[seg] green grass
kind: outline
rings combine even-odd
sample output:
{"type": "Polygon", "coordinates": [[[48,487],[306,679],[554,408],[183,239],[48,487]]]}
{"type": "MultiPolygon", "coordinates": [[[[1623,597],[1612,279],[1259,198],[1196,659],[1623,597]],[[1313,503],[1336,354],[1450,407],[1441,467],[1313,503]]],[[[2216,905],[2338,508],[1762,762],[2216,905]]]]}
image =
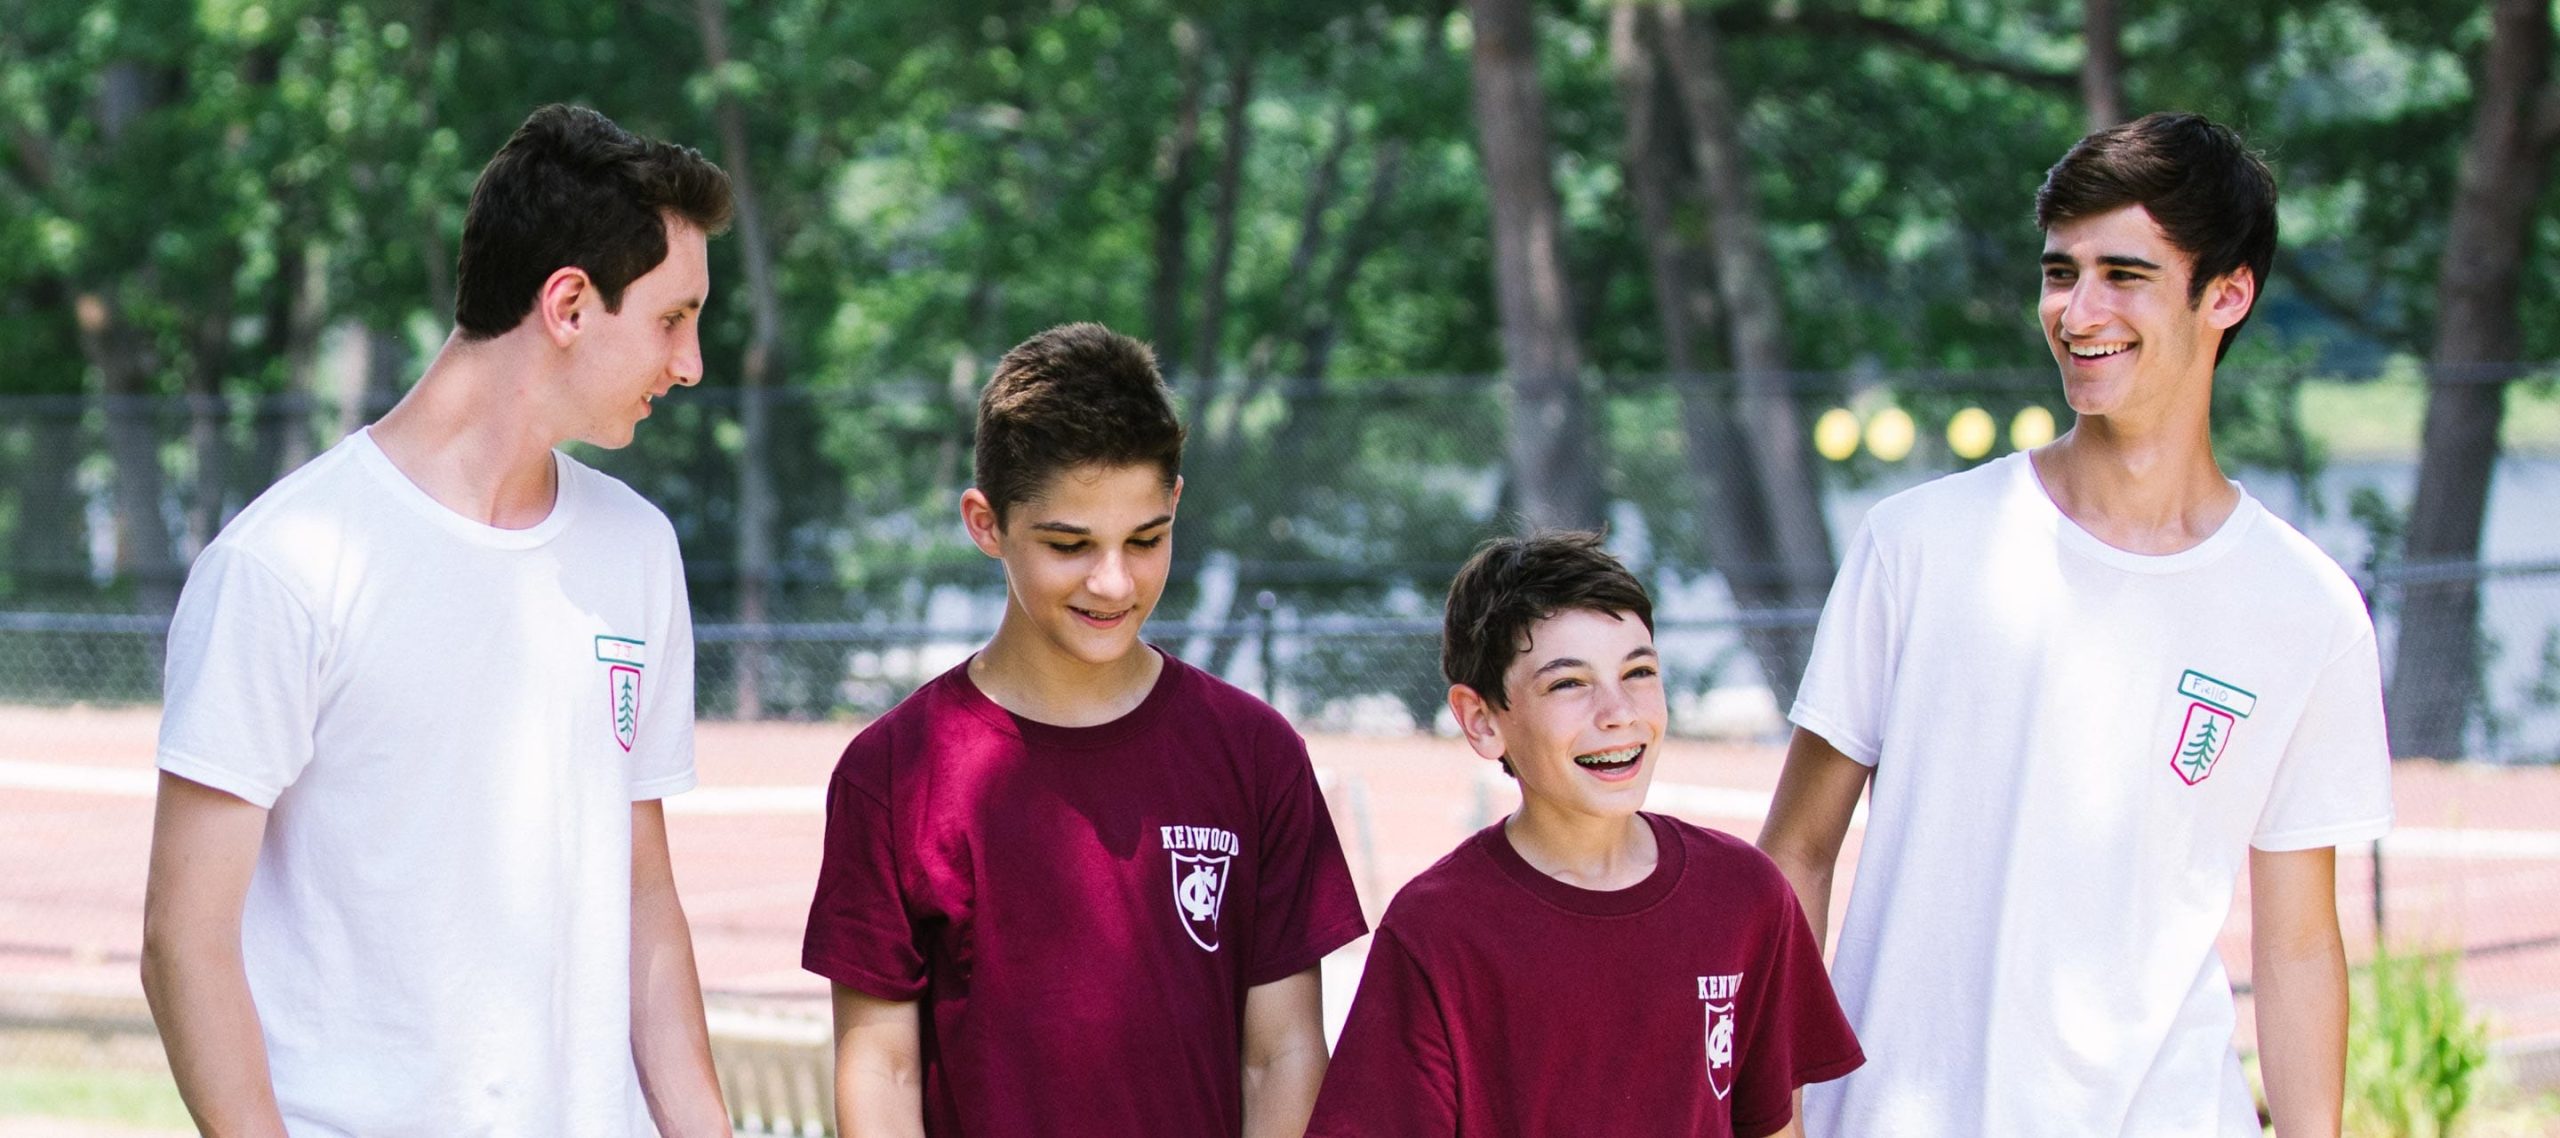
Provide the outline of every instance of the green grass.
{"type": "MultiPolygon", "coordinates": [[[[2417,379],[2392,377],[2363,382],[2309,382],[2302,388],[2301,411],[2305,434],[2323,443],[2331,460],[2414,459],[2418,452],[2426,404],[2426,389],[2417,379]]],[[[2509,388],[2502,446],[2511,453],[2560,454],[2560,391],[2547,383],[2517,383],[2509,388]]]]}
{"type": "Polygon", "coordinates": [[[186,1131],[193,1126],[173,1083],[164,1072],[124,1069],[82,1069],[36,1066],[0,1067],[0,1117],[42,1117],[90,1120],[134,1127],[186,1131]]]}

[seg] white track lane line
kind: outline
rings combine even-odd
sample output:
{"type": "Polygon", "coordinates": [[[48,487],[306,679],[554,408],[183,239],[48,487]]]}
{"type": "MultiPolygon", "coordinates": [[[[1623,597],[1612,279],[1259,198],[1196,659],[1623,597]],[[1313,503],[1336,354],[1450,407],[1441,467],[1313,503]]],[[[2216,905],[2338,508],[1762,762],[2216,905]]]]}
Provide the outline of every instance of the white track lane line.
{"type": "MultiPolygon", "coordinates": [[[[2386,855],[2428,860],[2503,860],[2560,861],[2560,831],[2399,827],[2383,840],[2386,855]]],[[[824,813],[825,788],[821,785],[706,786],[665,800],[668,814],[695,816],[816,816],[824,813]]],[[[120,767],[0,760],[0,789],[46,791],[146,799],[156,792],[157,772],[120,767]]],[[[1767,792],[1666,782],[1650,788],[1648,807],[1685,816],[1757,822],[1766,816],[1770,798],[1767,792]]],[[[1865,822],[1864,803],[1853,817],[1853,825],[1865,822]]]]}

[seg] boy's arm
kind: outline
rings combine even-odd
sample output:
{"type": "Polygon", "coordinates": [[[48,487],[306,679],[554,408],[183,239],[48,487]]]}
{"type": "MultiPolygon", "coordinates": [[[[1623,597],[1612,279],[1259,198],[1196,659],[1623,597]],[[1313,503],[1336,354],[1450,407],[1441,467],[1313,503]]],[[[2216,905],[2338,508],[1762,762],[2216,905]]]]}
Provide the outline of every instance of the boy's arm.
{"type": "Polygon", "coordinates": [[[2326,847],[2288,852],[2251,851],[2252,961],[2261,1066],[2268,1102],[2279,1138],[2339,1135],[2341,1126],[2348,1001],[2345,957],[2335,904],[2335,849],[2326,847]]]}
{"type": "Polygon", "coordinates": [[[1818,948],[1826,944],[1831,887],[1839,854],[1860,796],[1872,774],[1872,768],[1855,761],[1818,735],[1800,727],[1795,729],[1769,814],[1757,839],[1757,846],[1774,861],[1796,893],[1818,948]]]}
{"type": "Polygon", "coordinates": [[[273,1089],[260,1022],[245,974],[241,946],[242,914],[269,811],[234,796],[165,772],[160,776],[146,891],[141,980],[181,1095],[199,1130],[206,1135],[282,1138],[286,1134],[273,1089]]]}
{"type": "Polygon", "coordinates": [[[1243,1022],[1244,1138],[1297,1138],[1305,1133],[1327,1065],[1322,1019],[1321,963],[1284,979],[1251,987],[1247,993],[1243,1022]]]}
{"type": "Polygon", "coordinates": [[[711,1057],[703,1001],[687,921],[677,894],[670,861],[662,801],[653,799],[632,802],[630,1037],[634,1060],[649,1113],[661,1133],[676,1136],[727,1136],[731,1130],[711,1057]]]}
{"type": "Polygon", "coordinates": [[[885,1001],[836,982],[832,985],[835,1038],[835,1090],[837,1133],[844,1138],[920,1138],[924,1135],[919,1005],[913,1001],[885,1001]]]}

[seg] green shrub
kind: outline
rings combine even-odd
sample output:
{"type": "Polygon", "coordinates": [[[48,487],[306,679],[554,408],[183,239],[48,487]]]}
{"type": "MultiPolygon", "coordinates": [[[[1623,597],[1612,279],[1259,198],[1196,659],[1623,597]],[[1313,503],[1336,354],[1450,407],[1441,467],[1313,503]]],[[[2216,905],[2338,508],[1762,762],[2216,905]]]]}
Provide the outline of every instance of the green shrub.
{"type": "Polygon", "coordinates": [[[2488,1025],[2472,1015],[2460,991],[2452,953],[2401,955],[2384,952],[2354,981],[2349,1033],[2347,1109],[2351,1133],[2398,1138],[2449,1138],[2472,1099],[2488,1054],[2488,1025]]]}

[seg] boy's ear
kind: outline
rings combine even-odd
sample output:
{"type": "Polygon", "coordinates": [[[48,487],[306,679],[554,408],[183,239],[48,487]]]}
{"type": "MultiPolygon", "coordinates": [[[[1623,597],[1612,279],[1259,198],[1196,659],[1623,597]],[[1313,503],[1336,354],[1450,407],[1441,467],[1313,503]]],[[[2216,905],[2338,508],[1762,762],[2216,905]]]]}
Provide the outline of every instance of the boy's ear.
{"type": "Polygon", "coordinates": [[[1507,753],[1507,747],[1502,738],[1496,711],[1482,695],[1469,685],[1455,683],[1448,691],[1448,703],[1457,724],[1471,746],[1483,759],[1500,761],[1507,753]]]}
{"type": "Polygon", "coordinates": [[[2202,299],[2207,321],[2214,328],[2227,331],[2245,318],[2253,308],[2258,293],[2254,273],[2245,265],[2207,284],[2202,299]]]}
{"type": "Polygon", "coordinates": [[[1001,532],[995,509],[990,499],[979,488],[971,487],[963,492],[960,499],[961,513],[965,528],[972,542],[986,555],[992,558],[1002,559],[1001,532]]]}
{"type": "Polygon", "coordinates": [[[592,281],[583,269],[568,265],[554,271],[545,281],[537,295],[537,302],[532,316],[539,324],[545,336],[557,347],[565,349],[573,343],[583,329],[586,309],[597,295],[592,281]]]}

